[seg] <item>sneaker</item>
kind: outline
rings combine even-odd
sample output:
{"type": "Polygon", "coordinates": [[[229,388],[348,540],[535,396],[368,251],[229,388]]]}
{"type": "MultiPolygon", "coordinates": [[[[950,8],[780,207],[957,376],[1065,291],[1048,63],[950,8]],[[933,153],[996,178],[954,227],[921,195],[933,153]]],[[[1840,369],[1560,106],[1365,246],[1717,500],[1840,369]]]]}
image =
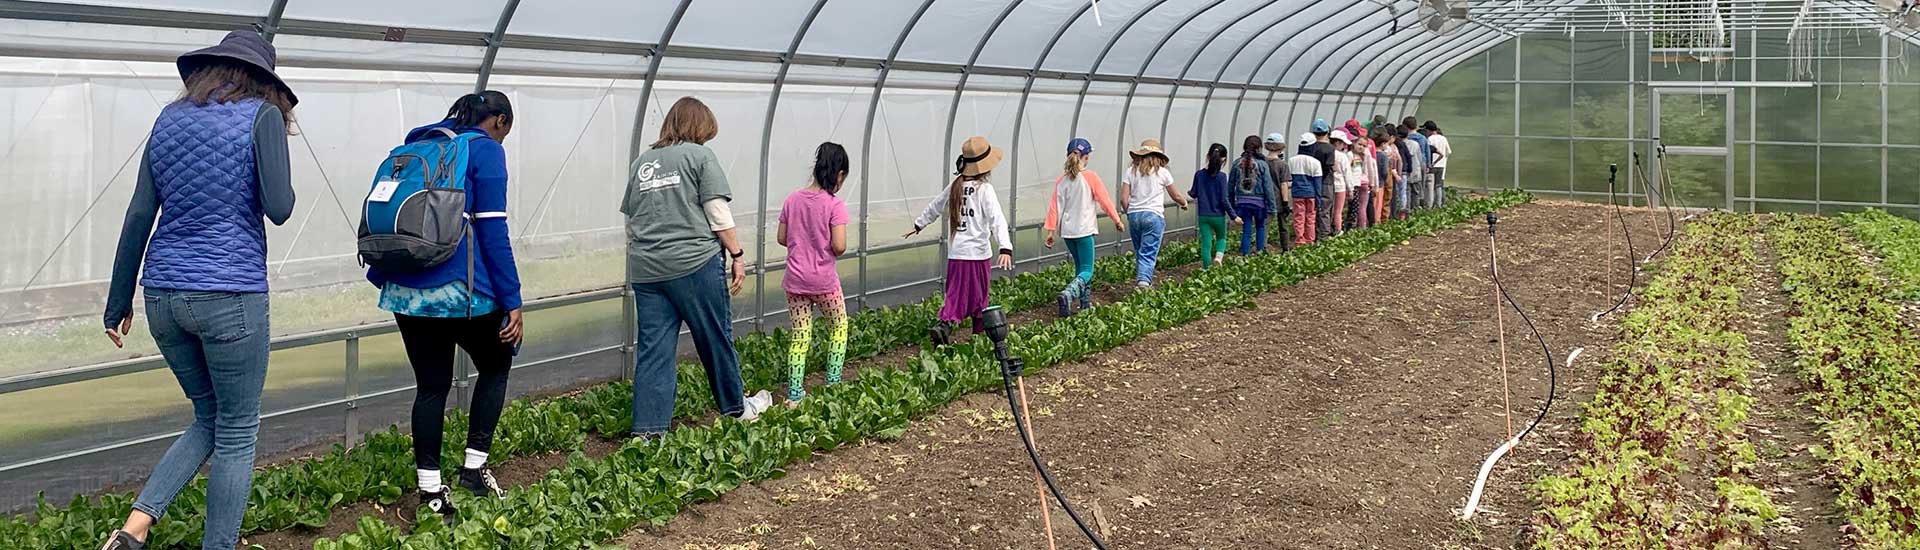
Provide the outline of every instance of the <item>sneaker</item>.
{"type": "Polygon", "coordinates": [[[124,531],[116,530],[110,534],[108,539],[102,547],[102,550],[144,550],[145,544],[124,531]]]}
{"type": "Polygon", "coordinates": [[[1067,292],[1063,292],[1058,295],[1057,302],[1057,312],[1058,316],[1063,318],[1071,316],[1074,312],[1072,306],[1072,298],[1067,292]]]}
{"type": "Polygon", "coordinates": [[[1219,265],[1225,261],[1225,257],[1224,253],[1216,253],[1213,257],[1213,264],[1219,265]]]}
{"type": "Polygon", "coordinates": [[[743,412],[739,417],[742,421],[751,422],[757,420],[763,412],[771,408],[773,401],[772,395],[767,390],[762,390],[745,398],[743,412]]]}
{"type": "Polygon", "coordinates": [[[950,337],[951,327],[947,324],[943,322],[937,322],[928,328],[929,336],[932,344],[938,347],[944,347],[950,345],[950,337]]]}
{"type": "Polygon", "coordinates": [[[1151,288],[1151,283],[1148,281],[1136,281],[1136,287],[1140,290],[1146,290],[1151,288]]]}
{"type": "Polygon", "coordinates": [[[461,468],[457,484],[462,488],[466,489],[477,497],[484,497],[503,498],[505,495],[503,490],[490,470],[486,468],[473,469],[461,468]]]}
{"type": "Polygon", "coordinates": [[[452,522],[456,514],[456,510],[451,501],[450,494],[450,488],[444,487],[439,492],[422,492],[420,498],[420,505],[442,516],[442,521],[452,522]]]}

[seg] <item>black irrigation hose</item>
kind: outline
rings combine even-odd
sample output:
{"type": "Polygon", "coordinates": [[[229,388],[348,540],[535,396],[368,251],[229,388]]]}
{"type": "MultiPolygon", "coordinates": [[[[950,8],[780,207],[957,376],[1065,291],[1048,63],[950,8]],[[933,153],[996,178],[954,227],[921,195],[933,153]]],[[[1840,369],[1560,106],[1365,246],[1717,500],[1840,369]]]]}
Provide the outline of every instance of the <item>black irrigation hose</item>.
{"type": "MultiPolygon", "coordinates": [[[[1540,344],[1550,377],[1547,399],[1531,423],[1514,438],[1516,441],[1530,434],[1543,420],[1550,410],[1557,396],[1557,368],[1554,364],[1554,357],[1547,342],[1530,317],[1510,295],[1504,287],[1498,275],[1497,260],[1497,252],[1490,248],[1490,266],[1492,266],[1492,279],[1502,299],[1522,317],[1534,337],[1540,344]]],[[[1496,233],[1495,228],[1499,217],[1493,212],[1489,212],[1486,216],[1490,238],[1496,233]]]]}
{"type": "Polygon", "coordinates": [[[1011,371],[1003,370],[1003,388],[1009,403],[1011,412],[1014,416],[1014,422],[1029,457],[1042,478],[1049,491],[1076,525],[1098,550],[1108,549],[1103,540],[1093,531],[1072,506],[1060,490],[1057,482],[1045,465],[1044,461],[1037,451],[1027,427],[1028,420],[1022,412],[1024,399],[1017,397],[1013,378],[1019,375],[1011,371]]]}
{"type": "MultiPolygon", "coordinates": [[[[1616,194],[1616,181],[1617,165],[1610,164],[1609,187],[1609,200],[1615,218],[1621,226],[1628,253],[1627,258],[1629,262],[1629,283],[1617,301],[1607,310],[1595,315],[1592,319],[1597,320],[1613,313],[1622,307],[1630,299],[1634,292],[1634,288],[1637,283],[1637,274],[1638,270],[1637,255],[1633,245],[1630,228],[1624,219],[1623,211],[1617,201],[1616,194]]],[[[1610,273],[1612,258],[1609,257],[1607,269],[1610,273]]]]}

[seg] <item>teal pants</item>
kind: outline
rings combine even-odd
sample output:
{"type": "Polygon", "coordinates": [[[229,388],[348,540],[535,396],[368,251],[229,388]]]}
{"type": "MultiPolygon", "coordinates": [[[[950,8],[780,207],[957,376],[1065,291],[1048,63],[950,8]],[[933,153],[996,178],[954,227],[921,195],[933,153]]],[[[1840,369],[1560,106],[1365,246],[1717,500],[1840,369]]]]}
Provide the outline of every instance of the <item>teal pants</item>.
{"type": "Polygon", "coordinates": [[[1075,277],[1061,293],[1079,302],[1083,305],[1090,301],[1090,285],[1094,275],[1095,253],[1095,235],[1085,237],[1064,239],[1066,247],[1074,262],[1075,268],[1075,277]]]}
{"type": "Polygon", "coordinates": [[[1198,216],[1198,227],[1200,238],[1200,254],[1203,267],[1211,267],[1215,255],[1224,253],[1228,246],[1227,220],[1225,216],[1198,216]]]}

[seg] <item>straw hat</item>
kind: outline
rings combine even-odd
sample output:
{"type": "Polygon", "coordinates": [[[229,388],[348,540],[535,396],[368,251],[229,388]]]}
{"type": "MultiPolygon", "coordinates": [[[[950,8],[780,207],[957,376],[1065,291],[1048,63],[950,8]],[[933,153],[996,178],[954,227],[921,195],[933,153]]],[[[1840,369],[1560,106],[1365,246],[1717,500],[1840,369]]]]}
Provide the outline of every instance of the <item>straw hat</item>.
{"type": "Polygon", "coordinates": [[[1002,150],[991,146],[985,137],[975,136],[967,139],[961,146],[961,154],[955,163],[958,175],[970,177],[984,174],[991,171],[1002,161],[1004,154],[1002,150]]]}
{"type": "Polygon", "coordinates": [[[1169,158],[1162,149],[1159,141],[1154,139],[1146,139],[1139,146],[1129,152],[1131,156],[1138,157],[1142,157],[1152,155],[1157,155],[1163,160],[1168,160],[1169,158]]]}

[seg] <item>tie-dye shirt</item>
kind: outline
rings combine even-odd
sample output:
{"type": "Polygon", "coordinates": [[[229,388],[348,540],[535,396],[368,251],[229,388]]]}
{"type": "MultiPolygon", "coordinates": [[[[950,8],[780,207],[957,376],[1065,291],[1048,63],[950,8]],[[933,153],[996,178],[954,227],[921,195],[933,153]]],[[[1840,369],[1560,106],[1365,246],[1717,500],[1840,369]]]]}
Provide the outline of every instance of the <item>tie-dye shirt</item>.
{"type": "Polygon", "coordinates": [[[382,310],[401,315],[432,318],[460,318],[490,314],[499,307],[491,298],[482,293],[470,293],[464,280],[428,289],[417,289],[390,283],[383,287],[378,305],[382,310]]]}

